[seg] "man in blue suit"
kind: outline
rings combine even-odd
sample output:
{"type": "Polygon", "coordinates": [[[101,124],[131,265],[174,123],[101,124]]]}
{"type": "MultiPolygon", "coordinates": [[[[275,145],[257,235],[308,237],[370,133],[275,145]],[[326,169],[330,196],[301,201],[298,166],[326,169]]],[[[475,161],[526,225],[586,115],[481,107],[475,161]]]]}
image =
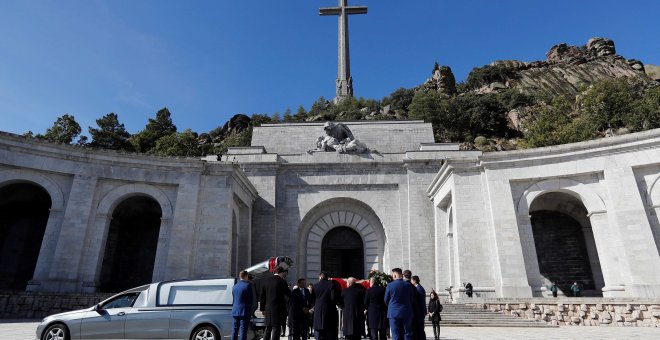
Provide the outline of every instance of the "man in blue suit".
{"type": "Polygon", "coordinates": [[[408,282],[402,281],[402,271],[399,267],[392,269],[392,276],[394,280],[387,285],[385,294],[384,301],[387,306],[387,318],[389,319],[392,338],[394,340],[412,340],[413,331],[412,318],[413,312],[412,303],[416,296],[416,292],[414,286],[408,282]]]}
{"type": "Polygon", "coordinates": [[[232,292],[233,299],[232,314],[234,319],[232,336],[232,340],[237,340],[239,332],[240,330],[240,340],[247,340],[247,331],[249,326],[250,318],[253,312],[253,305],[255,302],[254,292],[252,287],[248,280],[248,271],[242,271],[239,275],[240,280],[234,286],[232,292]]]}

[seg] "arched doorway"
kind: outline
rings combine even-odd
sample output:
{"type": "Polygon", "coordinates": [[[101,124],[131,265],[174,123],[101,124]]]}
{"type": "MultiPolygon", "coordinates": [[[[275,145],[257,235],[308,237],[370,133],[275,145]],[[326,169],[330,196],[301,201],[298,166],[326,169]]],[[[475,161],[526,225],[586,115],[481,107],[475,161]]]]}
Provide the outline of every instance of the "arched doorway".
{"type": "Polygon", "coordinates": [[[107,238],[101,271],[99,290],[103,292],[116,292],[151,282],[153,273],[162,213],[160,204],[151,197],[143,196],[133,196],[120,202],[113,211],[107,238]]]}
{"type": "Polygon", "coordinates": [[[544,286],[555,281],[565,295],[570,295],[570,287],[573,282],[578,282],[582,287],[584,295],[597,296],[602,296],[602,288],[604,284],[593,233],[585,206],[579,199],[569,194],[561,192],[550,192],[536,197],[530,207],[530,217],[534,241],[539,268],[544,286]]]}
{"type": "Polygon", "coordinates": [[[328,273],[329,277],[336,277],[345,278],[352,277],[361,278],[365,275],[364,266],[364,245],[360,234],[351,228],[342,226],[331,229],[324,237],[322,243],[322,270],[328,273]]]}
{"type": "Polygon", "coordinates": [[[42,188],[36,185],[28,183],[13,183],[0,188],[0,289],[15,290],[24,290],[28,281],[32,278],[35,268],[47,224],[51,206],[51,199],[48,193],[42,188]]]}

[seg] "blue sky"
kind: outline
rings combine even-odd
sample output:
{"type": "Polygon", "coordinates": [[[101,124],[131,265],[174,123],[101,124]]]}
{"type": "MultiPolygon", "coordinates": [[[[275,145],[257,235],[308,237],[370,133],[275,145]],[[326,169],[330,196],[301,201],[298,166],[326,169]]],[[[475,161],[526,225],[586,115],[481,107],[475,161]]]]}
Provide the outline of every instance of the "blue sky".
{"type": "MultiPolygon", "coordinates": [[[[210,131],[236,113],[282,113],[289,106],[293,111],[301,104],[308,108],[319,97],[334,98],[337,56],[337,21],[335,17],[318,17],[318,7],[336,6],[338,0],[247,0],[233,1],[115,0],[111,1],[1,0],[0,8],[0,130],[18,133],[27,131],[44,132],[58,116],[67,113],[74,115],[85,131],[97,118],[114,111],[132,134],[140,130],[159,108],[168,107],[179,130],[190,128],[198,132],[210,131]]],[[[660,66],[660,0],[600,1],[557,0],[547,1],[349,0],[349,5],[369,5],[369,14],[350,17],[351,66],[356,96],[380,99],[399,87],[415,87],[429,77],[434,61],[450,66],[460,82],[472,68],[498,59],[541,60],[552,45],[562,42],[580,45],[595,35],[614,39],[618,54],[660,66]]]]}

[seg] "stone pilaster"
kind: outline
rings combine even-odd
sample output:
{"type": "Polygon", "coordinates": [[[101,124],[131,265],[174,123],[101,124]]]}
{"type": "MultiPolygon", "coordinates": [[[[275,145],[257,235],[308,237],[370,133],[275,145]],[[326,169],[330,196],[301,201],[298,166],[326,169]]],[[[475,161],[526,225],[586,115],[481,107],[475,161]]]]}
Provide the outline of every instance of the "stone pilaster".
{"type": "Polygon", "coordinates": [[[618,268],[625,273],[626,281],[626,291],[629,296],[656,298],[660,297],[660,258],[654,240],[651,228],[646,213],[644,204],[637,188],[637,184],[632,167],[605,168],[604,176],[609,198],[608,215],[610,223],[618,232],[618,239],[620,243],[621,259],[623,263],[619,263],[618,268]]]}
{"type": "Polygon", "coordinates": [[[519,232],[516,219],[516,213],[508,180],[495,178],[488,178],[487,183],[487,194],[489,206],[490,224],[491,232],[494,238],[492,260],[496,282],[495,290],[498,297],[532,297],[532,292],[528,282],[519,232]]]}
{"type": "Polygon", "coordinates": [[[77,173],[74,178],[65,210],[61,228],[51,264],[48,278],[40,282],[40,291],[59,292],[70,292],[79,291],[82,280],[80,273],[81,255],[83,251],[85,237],[90,220],[93,199],[97,184],[97,177],[77,173]]]}

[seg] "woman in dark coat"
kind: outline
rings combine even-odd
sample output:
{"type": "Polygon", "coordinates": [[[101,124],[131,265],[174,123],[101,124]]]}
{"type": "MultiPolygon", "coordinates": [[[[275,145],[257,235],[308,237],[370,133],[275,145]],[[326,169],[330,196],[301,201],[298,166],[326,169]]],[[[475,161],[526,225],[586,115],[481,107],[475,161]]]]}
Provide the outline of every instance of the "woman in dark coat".
{"type": "Polygon", "coordinates": [[[386,340],[387,318],[387,306],[384,301],[385,292],[386,288],[381,286],[376,279],[372,278],[371,281],[371,286],[366,292],[364,305],[367,310],[367,325],[370,331],[370,340],[386,340]]]}
{"type": "Polygon", "coordinates": [[[440,340],[440,327],[439,323],[441,320],[440,312],[442,311],[443,307],[439,300],[437,293],[433,290],[430,295],[430,299],[428,307],[428,313],[433,326],[435,340],[440,340]]]}

